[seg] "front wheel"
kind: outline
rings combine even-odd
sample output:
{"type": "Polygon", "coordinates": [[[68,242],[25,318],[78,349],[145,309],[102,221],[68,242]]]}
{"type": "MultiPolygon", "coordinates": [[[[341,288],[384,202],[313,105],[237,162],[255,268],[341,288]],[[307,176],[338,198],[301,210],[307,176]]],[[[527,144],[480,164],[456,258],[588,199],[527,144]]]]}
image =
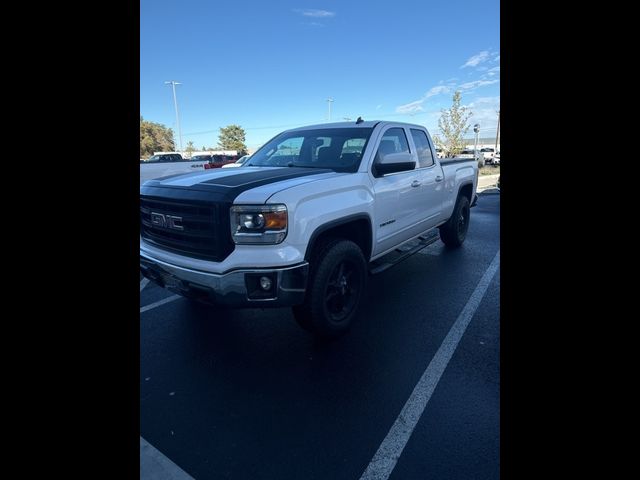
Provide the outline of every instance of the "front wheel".
{"type": "Polygon", "coordinates": [[[458,247],[464,242],[468,230],[470,215],[470,207],[468,198],[463,195],[458,197],[452,216],[450,218],[445,224],[440,227],[440,238],[447,246],[458,247]]]}
{"type": "Polygon", "coordinates": [[[354,242],[348,240],[334,239],[323,242],[315,251],[312,257],[310,275],[304,304],[293,307],[293,313],[296,320],[303,328],[321,337],[333,337],[344,333],[349,327],[356,313],[366,285],[367,275],[367,267],[365,258],[361,250],[354,242]]]}

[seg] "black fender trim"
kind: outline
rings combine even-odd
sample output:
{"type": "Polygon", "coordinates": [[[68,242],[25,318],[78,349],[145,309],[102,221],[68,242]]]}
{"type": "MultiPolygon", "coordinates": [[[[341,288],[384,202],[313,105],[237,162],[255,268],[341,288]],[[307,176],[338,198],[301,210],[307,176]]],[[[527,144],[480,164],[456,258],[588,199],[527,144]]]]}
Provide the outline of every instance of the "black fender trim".
{"type": "Polygon", "coordinates": [[[309,260],[310,255],[320,235],[329,230],[352,222],[358,220],[364,220],[368,223],[370,236],[369,252],[363,252],[368,262],[373,248],[373,232],[371,219],[369,215],[365,213],[360,213],[358,214],[354,214],[331,221],[317,227],[313,232],[307,245],[305,253],[305,260],[309,260]]]}

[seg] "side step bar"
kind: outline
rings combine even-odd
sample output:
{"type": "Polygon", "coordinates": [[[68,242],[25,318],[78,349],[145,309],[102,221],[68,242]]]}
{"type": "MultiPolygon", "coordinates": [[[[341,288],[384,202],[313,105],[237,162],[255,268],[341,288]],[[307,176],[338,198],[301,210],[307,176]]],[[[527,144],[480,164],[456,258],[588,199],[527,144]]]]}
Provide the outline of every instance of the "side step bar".
{"type": "Polygon", "coordinates": [[[426,247],[439,240],[439,234],[437,229],[432,230],[432,231],[402,245],[393,252],[389,253],[383,257],[371,263],[370,270],[370,274],[373,275],[380,273],[397,264],[426,247]]]}

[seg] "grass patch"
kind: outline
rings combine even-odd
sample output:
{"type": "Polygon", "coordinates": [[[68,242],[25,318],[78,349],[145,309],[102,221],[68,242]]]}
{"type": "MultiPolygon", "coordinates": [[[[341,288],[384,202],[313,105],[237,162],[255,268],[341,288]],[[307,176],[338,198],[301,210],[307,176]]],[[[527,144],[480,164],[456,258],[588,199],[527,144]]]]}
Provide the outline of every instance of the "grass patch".
{"type": "Polygon", "coordinates": [[[500,174],[500,165],[485,165],[484,167],[480,168],[479,173],[479,175],[491,175],[500,174]]]}

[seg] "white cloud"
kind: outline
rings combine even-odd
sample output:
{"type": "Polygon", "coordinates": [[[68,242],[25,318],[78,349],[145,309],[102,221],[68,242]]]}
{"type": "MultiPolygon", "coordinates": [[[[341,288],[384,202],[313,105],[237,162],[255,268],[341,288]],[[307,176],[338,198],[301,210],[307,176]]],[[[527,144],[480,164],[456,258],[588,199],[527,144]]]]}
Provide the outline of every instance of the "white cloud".
{"type": "Polygon", "coordinates": [[[489,59],[490,54],[488,50],[485,50],[469,58],[465,64],[460,67],[460,68],[471,67],[475,67],[489,59]]]}
{"type": "Polygon", "coordinates": [[[468,91],[476,89],[483,86],[494,84],[499,82],[499,80],[478,80],[470,82],[465,83],[458,86],[458,89],[462,91],[468,91]]]}
{"type": "Polygon", "coordinates": [[[479,97],[474,99],[474,101],[466,105],[472,112],[471,122],[480,124],[480,136],[488,136],[495,135],[495,131],[497,124],[498,112],[500,108],[500,96],[495,96],[493,97],[479,97]]]}
{"type": "Polygon", "coordinates": [[[444,94],[451,92],[451,86],[439,85],[433,87],[423,95],[420,99],[413,102],[396,107],[395,113],[399,113],[414,114],[420,111],[424,111],[422,104],[429,98],[437,95],[444,94]]]}
{"type": "Polygon", "coordinates": [[[500,60],[500,56],[498,53],[497,57],[496,55],[492,61],[493,62],[499,62],[500,60]]]}
{"type": "Polygon", "coordinates": [[[382,106],[382,104],[380,104],[376,106],[376,110],[379,110],[382,106]]]}
{"type": "Polygon", "coordinates": [[[312,9],[295,9],[294,12],[298,13],[304,16],[311,17],[322,18],[331,17],[335,16],[335,12],[328,11],[324,10],[312,9]]]}
{"type": "Polygon", "coordinates": [[[421,104],[425,101],[422,99],[407,104],[396,107],[396,113],[409,114],[414,114],[421,111],[425,111],[421,104]]]}
{"type": "Polygon", "coordinates": [[[423,96],[423,100],[427,100],[426,99],[436,95],[449,93],[451,90],[450,86],[436,86],[432,88],[423,96]]]}

